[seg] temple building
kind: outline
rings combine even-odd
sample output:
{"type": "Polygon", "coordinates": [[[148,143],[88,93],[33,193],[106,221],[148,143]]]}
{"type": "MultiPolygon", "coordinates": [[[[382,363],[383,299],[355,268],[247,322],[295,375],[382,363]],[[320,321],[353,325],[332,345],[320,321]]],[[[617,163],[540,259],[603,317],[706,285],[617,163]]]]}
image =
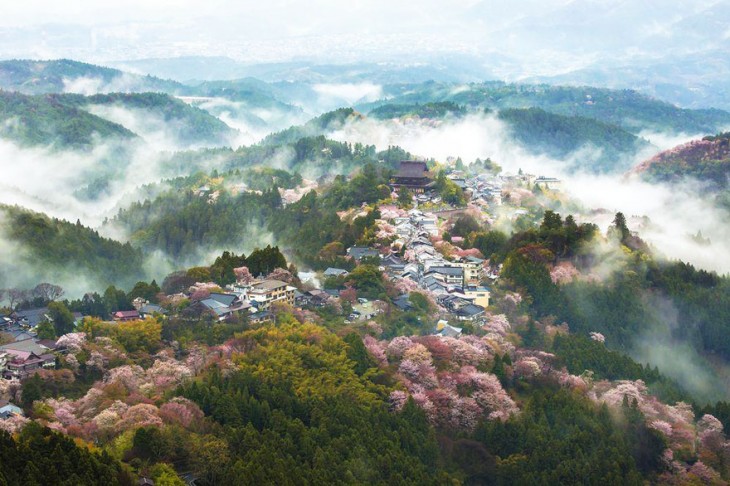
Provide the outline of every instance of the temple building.
{"type": "Polygon", "coordinates": [[[415,193],[422,193],[433,187],[434,183],[433,179],[429,171],[426,163],[421,161],[401,161],[398,173],[395,176],[392,185],[395,190],[399,190],[401,188],[405,188],[415,193]]]}

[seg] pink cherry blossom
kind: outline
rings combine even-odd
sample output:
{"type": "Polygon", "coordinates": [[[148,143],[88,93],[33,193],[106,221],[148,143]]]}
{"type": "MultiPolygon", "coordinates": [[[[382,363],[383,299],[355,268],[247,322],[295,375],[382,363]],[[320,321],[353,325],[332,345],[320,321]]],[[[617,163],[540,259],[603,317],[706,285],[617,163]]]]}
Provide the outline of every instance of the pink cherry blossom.
{"type": "Polygon", "coordinates": [[[381,344],[381,343],[371,336],[367,335],[363,338],[363,342],[370,355],[378,362],[378,365],[383,366],[387,364],[387,358],[385,350],[381,344]]]}
{"type": "Polygon", "coordinates": [[[86,335],[80,331],[76,333],[69,333],[62,336],[56,341],[57,346],[64,347],[68,349],[69,353],[75,354],[81,351],[86,341],[86,335]]]}
{"type": "Polygon", "coordinates": [[[200,409],[197,404],[183,397],[176,397],[171,400],[160,407],[159,416],[167,423],[177,423],[187,428],[194,424],[199,422],[204,417],[204,413],[200,409]]]}
{"type": "Polygon", "coordinates": [[[8,418],[4,419],[0,419],[0,429],[13,434],[20,431],[29,421],[27,418],[19,415],[12,415],[8,418]]]}
{"type": "Polygon", "coordinates": [[[392,360],[400,360],[403,356],[406,350],[411,347],[415,344],[410,338],[404,336],[400,336],[393,339],[388,345],[386,350],[388,357],[392,360]]]}
{"type": "Polygon", "coordinates": [[[558,284],[565,284],[570,282],[581,274],[575,267],[572,263],[566,261],[558,264],[551,270],[550,275],[552,282],[558,284]]]}
{"type": "Polygon", "coordinates": [[[598,332],[590,332],[590,338],[595,341],[597,342],[604,343],[605,341],[605,336],[602,334],[598,332]]]}
{"type": "Polygon", "coordinates": [[[490,315],[487,319],[485,323],[482,327],[485,331],[489,332],[493,332],[504,336],[511,332],[511,326],[505,314],[499,314],[495,315],[490,315]]]}
{"type": "Polygon", "coordinates": [[[255,279],[246,266],[241,267],[235,268],[233,270],[236,277],[237,283],[241,285],[247,285],[255,279]]]}
{"type": "Polygon", "coordinates": [[[390,409],[396,411],[400,411],[403,407],[408,399],[408,395],[406,392],[399,390],[395,390],[390,393],[389,400],[390,409]]]}

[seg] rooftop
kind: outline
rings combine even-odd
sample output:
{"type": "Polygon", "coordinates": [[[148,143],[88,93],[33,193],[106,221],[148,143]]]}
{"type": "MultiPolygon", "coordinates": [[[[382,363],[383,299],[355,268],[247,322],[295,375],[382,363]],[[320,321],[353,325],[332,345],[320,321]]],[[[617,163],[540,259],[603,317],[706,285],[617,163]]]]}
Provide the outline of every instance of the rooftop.
{"type": "Polygon", "coordinates": [[[265,291],[278,289],[282,287],[286,287],[287,285],[286,283],[278,280],[268,279],[270,280],[265,280],[253,283],[252,286],[254,290],[258,290],[265,291]]]}
{"type": "Polygon", "coordinates": [[[401,161],[398,173],[397,172],[396,177],[411,178],[424,178],[428,177],[428,168],[426,163],[421,161],[401,161]]]}

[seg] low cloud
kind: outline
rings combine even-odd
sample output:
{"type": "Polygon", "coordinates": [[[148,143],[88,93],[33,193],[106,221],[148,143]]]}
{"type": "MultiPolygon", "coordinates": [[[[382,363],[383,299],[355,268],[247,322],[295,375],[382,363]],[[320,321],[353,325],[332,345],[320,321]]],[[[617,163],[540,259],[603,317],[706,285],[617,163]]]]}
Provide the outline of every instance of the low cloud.
{"type": "Polygon", "coordinates": [[[121,92],[125,93],[145,91],[149,91],[145,84],[139,76],[127,73],[123,73],[108,80],[98,77],[83,76],[72,78],[63,78],[63,92],[68,93],[79,94],[88,96],[96,94],[101,94],[121,92]]]}
{"type": "Polygon", "coordinates": [[[653,295],[648,297],[654,315],[634,341],[633,357],[640,363],[649,363],[658,367],[664,375],[674,379],[701,402],[712,402],[729,399],[728,386],[730,382],[730,368],[716,363],[711,363],[696,350],[687,339],[679,339],[675,337],[678,331],[683,327],[688,327],[689,323],[682,322],[674,305],[669,299],[653,295]]]}
{"type": "Polygon", "coordinates": [[[367,82],[361,83],[326,83],[314,84],[312,87],[319,96],[318,103],[319,107],[322,112],[345,106],[351,106],[356,104],[375,101],[383,98],[383,93],[382,86],[367,82]]]}
{"type": "MultiPolygon", "coordinates": [[[[645,224],[646,218],[633,218],[633,222],[645,222],[640,227],[635,224],[631,229],[640,230],[640,235],[666,257],[690,262],[700,267],[724,273],[730,272],[730,215],[718,208],[702,184],[690,182],[679,184],[645,182],[636,177],[630,178],[620,174],[591,174],[579,169],[582,165],[601,156],[599,151],[585,147],[560,160],[544,155],[533,155],[517,144],[510,135],[508,126],[493,116],[471,115],[462,119],[443,122],[428,120],[404,121],[397,120],[379,121],[371,118],[351,122],[330,135],[336,140],[374,144],[381,150],[390,145],[398,145],[419,156],[435,158],[440,161],[459,156],[467,163],[478,158],[484,159],[488,157],[502,166],[506,173],[515,173],[520,169],[538,175],[554,176],[564,180],[563,190],[585,208],[584,220],[595,220],[604,231],[618,210],[628,216],[647,217],[651,224],[645,224]],[[704,245],[691,239],[698,231],[711,240],[711,245],[704,245]],[[594,214],[594,209],[605,209],[610,218],[594,214]]],[[[654,148],[636,155],[629,165],[635,165],[653,155],[655,151],[673,147],[675,143],[683,143],[697,136],[689,134],[672,136],[644,131],[641,135],[652,142],[654,148]]]]}

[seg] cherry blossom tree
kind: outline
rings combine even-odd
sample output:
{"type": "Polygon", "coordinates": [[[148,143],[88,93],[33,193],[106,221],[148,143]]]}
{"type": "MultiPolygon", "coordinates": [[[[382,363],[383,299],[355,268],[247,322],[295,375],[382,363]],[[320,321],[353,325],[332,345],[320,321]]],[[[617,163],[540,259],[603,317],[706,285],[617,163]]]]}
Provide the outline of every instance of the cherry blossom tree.
{"type": "Polygon", "coordinates": [[[0,378],[0,399],[5,400],[16,400],[18,393],[21,389],[21,384],[19,380],[12,378],[14,379],[7,380],[0,378]]]}
{"type": "Polygon", "coordinates": [[[490,315],[482,327],[485,331],[489,332],[493,332],[504,336],[511,332],[511,326],[505,314],[498,314],[494,315],[490,315]]]}
{"type": "Polygon", "coordinates": [[[163,424],[159,414],[159,410],[156,406],[149,404],[138,404],[130,407],[121,414],[121,419],[117,424],[117,431],[122,432],[126,430],[152,426],[162,426],[163,424]]]}
{"type": "Polygon", "coordinates": [[[598,332],[590,332],[590,338],[596,342],[605,343],[605,336],[602,334],[598,332]]]}
{"type": "Polygon", "coordinates": [[[396,411],[400,411],[408,400],[408,393],[401,390],[394,390],[389,396],[389,405],[391,410],[396,411]]]}
{"type": "Polygon", "coordinates": [[[246,285],[252,282],[254,279],[253,275],[249,271],[248,267],[242,266],[243,267],[234,268],[233,270],[236,277],[236,280],[239,285],[246,285]]]}
{"type": "Polygon", "coordinates": [[[158,391],[161,391],[178,385],[193,375],[193,371],[182,363],[174,360],[158,360],[145,372],[147,380],[151,382],[158,391]]]}
{"type": "Polygon", "coordinates": [[[272,272],[268,274],[267,279],[278,280],[289,284],[294,281],[294,277],[292,273],[288,270],[283,268],[275,268],[272,272]]]}
{"type": "Polygon", "coordinates": [[[371,356],[377,361],[379,365],[383,366],[387,364],[387,359],[386,352],[382,345],[376,339],[369,335],[366,335],[363,339],[364,346],[365,346],[371,356]]]}
{"type": "Polygon", "coordinates": [[[5,419],[0,419],[0,429],[13,434],[20,431],[30,420],[22,416],[13,414],[9,417],[5,419]]]}
{"type": "Polygon", "coordinates": [[[178,424],[184,427],[188,428],[202,420],[204,416],[204,414],[197,404],[183,397],[175,397],[160,407],[159,414],[163,421],[167,423],[178,424]]]}
{"type": "Polygon", "coordinates": [[[561,262],[552,268],[550,274],[551,280],[557,284],[565,284],[570,282],[580,275],[580,273],[572,263],[568,262],[561,262]]]}
{"type": "Polygon", "coordinates": [[[69,353],[75,354],[81,351],[83,347],[86,342],[86,334],[82,332],[78,332],[74,333],[69,333],[62,336],[55,342],[58,347],[65,347],[69,353]]]}
{"type": "Polygon", "coordinates": [[[400,336],[393,339],[388,345],[386,350],[387,356],[391,359],[396,360],[400,360],[403,356],[406,350],[411,347],[415,344],[410,338],[404,336],[400,336]]]}

